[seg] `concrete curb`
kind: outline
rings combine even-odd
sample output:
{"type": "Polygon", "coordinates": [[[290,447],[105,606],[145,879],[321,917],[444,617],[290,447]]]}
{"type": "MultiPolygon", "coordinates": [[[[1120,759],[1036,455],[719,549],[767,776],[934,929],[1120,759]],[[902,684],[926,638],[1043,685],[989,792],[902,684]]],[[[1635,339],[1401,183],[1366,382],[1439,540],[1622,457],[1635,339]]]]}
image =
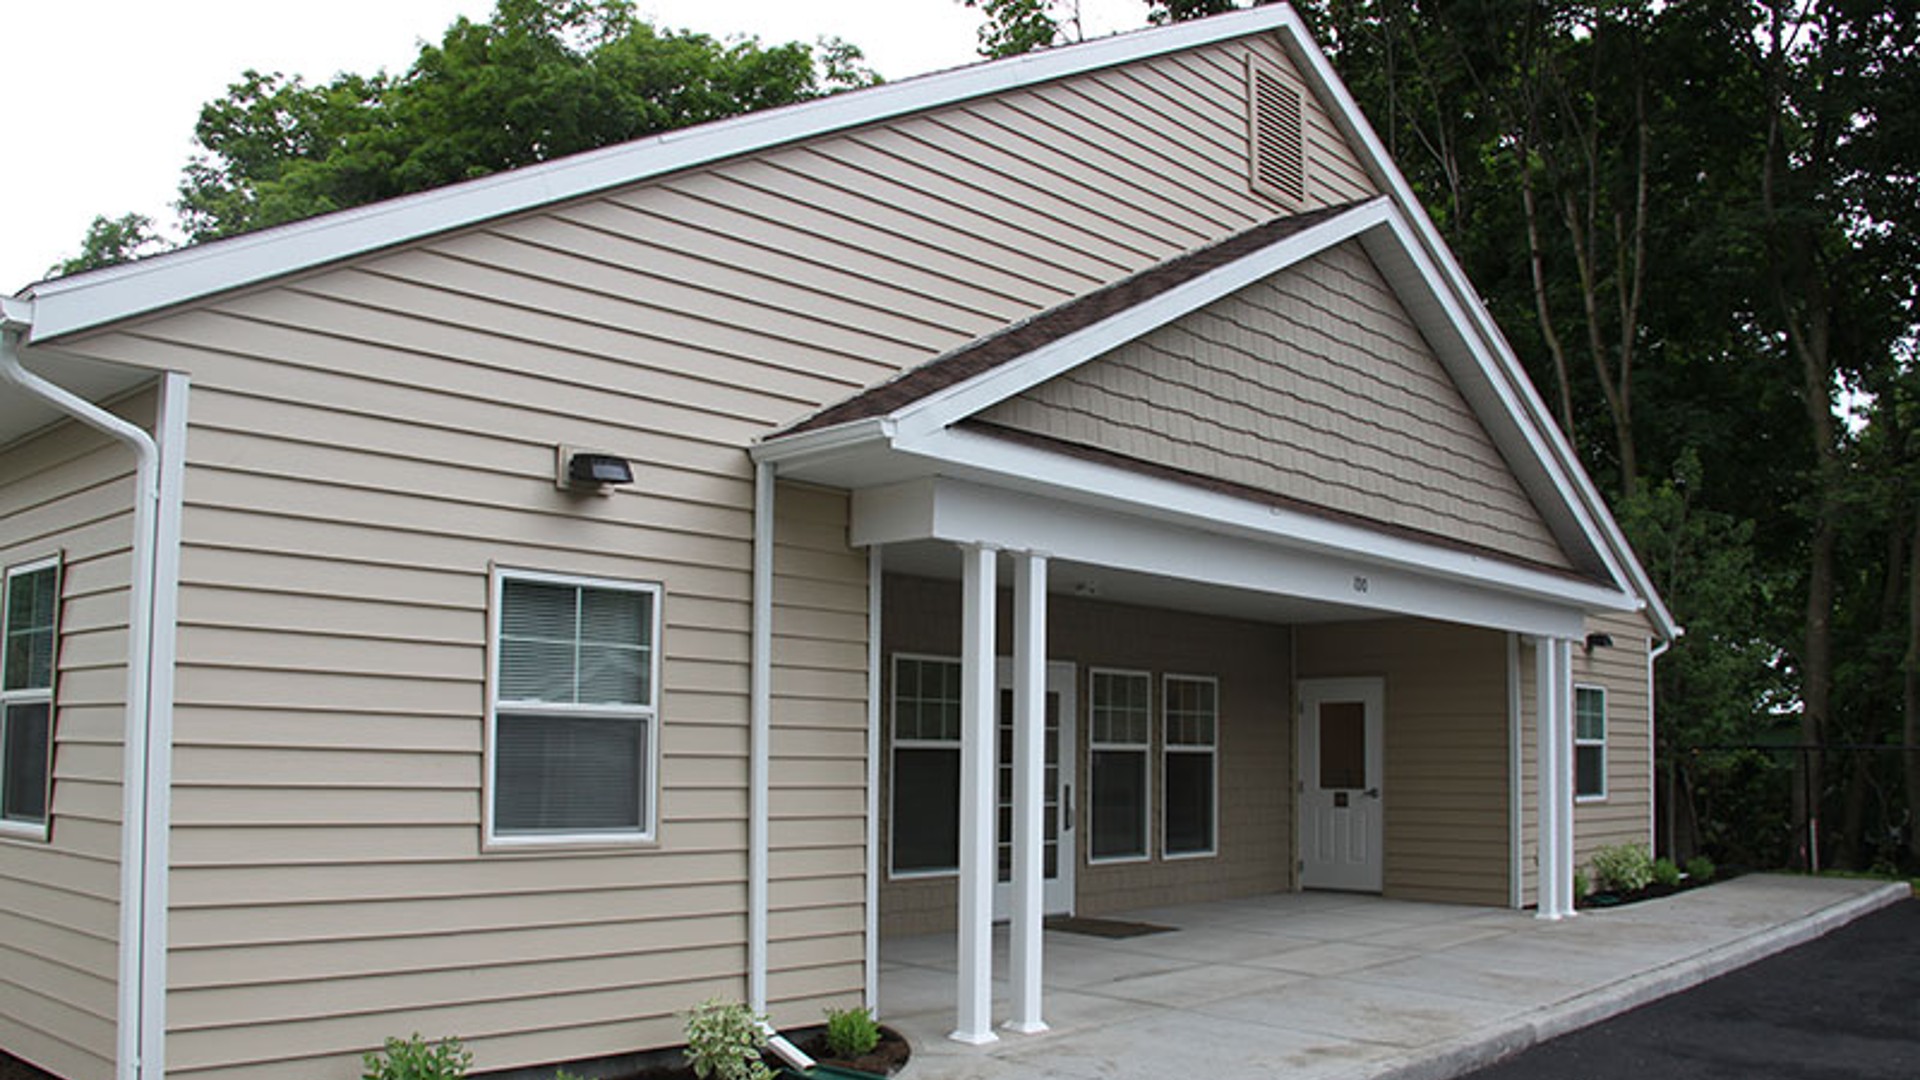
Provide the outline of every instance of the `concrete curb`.
{"type": "Polygon", "coordinates": [[[1537,1044],[1663,998],[1824,935],[1863,916],[1915,895],[1905,883],[1890,883],[1834,903],[1798,919],[1571,998],[1463,1036],[1426,1046],[1352,1074],[1358,1080],[1446,1080],[1491,1065],[1537,1044]]]}

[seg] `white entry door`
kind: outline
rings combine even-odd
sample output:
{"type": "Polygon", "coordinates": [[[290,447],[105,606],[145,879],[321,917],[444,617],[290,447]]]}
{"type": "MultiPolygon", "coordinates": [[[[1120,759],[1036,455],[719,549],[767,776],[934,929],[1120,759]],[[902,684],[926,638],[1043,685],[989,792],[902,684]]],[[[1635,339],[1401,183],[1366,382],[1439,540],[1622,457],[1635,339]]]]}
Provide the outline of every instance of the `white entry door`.
{"type": "MultiPolygon", "coordinates": [[[[1048,663],[1045,702],[1045,767],[1043,781],[1043,902],[1045,914],[1069,914],[1073,911],[1075,852],[1073,820],[1074,788],[1075,667],[1069,662],[1048,663]]],[[[994,919],[1010,918],[1013,817],[1013,708],[1011,663],[1003,658],[997,665],[998,704],[997,747],[997,874],[994,895],[994,919]]]]}
{"type": "Polygon", "coordinates": [[[1298,745],[1301,887],[1376,892],[1383,888],[1381,788],[1384,684],[1377,678],[1303,680],[1299,685],[1300,707],[1298,745]]]}

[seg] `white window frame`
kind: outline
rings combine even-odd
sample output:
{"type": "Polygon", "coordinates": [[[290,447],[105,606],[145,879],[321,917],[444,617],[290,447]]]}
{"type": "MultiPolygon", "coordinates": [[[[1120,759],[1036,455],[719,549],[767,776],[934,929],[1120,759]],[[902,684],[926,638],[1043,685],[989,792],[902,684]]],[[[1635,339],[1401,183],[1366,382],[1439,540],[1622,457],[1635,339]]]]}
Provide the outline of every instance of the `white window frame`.
{"type": "Polygon", "coordinates": [[[559,847],[595,847],[656,845],[661,817],[659,783],[661,751],[660,696],[664,588],[657,583],[495,566],[490,568],[488,627],[488,660],[483,805],[485,849],[517,850],[559,847]],[[640,829],[541,833],[498,833],[495,826],[497,721],[503,703],[499,697],[502,651],[500,638],[504,588],[508,580],[646,594],[650,596],[649,701],[643,705],[593,705],[505,701],[508,712],[632,719],[645,725],[645,744],[640,781],[645,804],[640,829]]]}
{"type": "Polygon", "coordinates": [[[1161,855],[1164,860],[1172,861],[1218,857],[1220,835],[1219,797],[1220,690],[1218,677],[1165,672],[1162,676],[1161,711],[1162,770],[1161,825],[1161,855]],[[1166,790],[1170,785],[1165,768],[1166,760],[1176,755],[1207,755],[1209,759],[1210,808],[1208,845],[1204,849],[1176,852],[1168,845],[1168,804],[1166,790]],[[1173,713],[1170,704],[1172,686],[1177,682],[1206,684],[1212,687],[1212,738],[1208,744],[1175,743],[1168,732],[1173,713]]]}
{"type": "Polygon", "coordinates": [[[1575,802],[1580,803],[1597,803],[1607,801],[1610,786],[1608,782],[1607,731],[1609,719],[1607,689],[1597,684],[1575,684],[1573,727],[1575,802]],[[1579,753],[1584,748],[1597,748],[1600,759],[1600,790],[1596,793],[1580,793],[1578,789],[1579,781],[1579,753]],[[1600,709],[1600,734],[1598,738],[1583,738],[1580,733],[1580,702],[1583,692],[1599,695],[1600,709]]]}
{"type": "Polygon", "coordinates": [[[898,869],[896,836],[898,821],[894,796],[899,777],[897,752],[902,749],[952,750],[958,768],[963,738],[958,733],[954,739],[901,739],[898,734],[900,693],[899,665],[903,662],[948,664],[958,668],[963,663],[960,657],[906,652],[892,653],[889,671],[888,709],[886,730],[888,739],[887,872],[889,880],[909,881],[957,877],[959,870],[957,864],[950,868],[898,869]]]}
{"type": "Polygon", "coordinates": [[[1087,769],[1083,787],[1086,795],[1087,859],[1089,865],[1110,865],[1150,862],[1154,858],[1153,799],[1153,733],[1156,727],[1153,711],[1153,675],[1151,671],[1106,667],[1090,667],[1088,673],[1088,745],[1086,763],[1087,769]],[[1117,855],[1097,856],[1097,775],[1094,764],[1096,754],[1102,752],[1136,752],[1140,755],[1143,780],[1140,832],[1143,852],[1117,855]],[[1096,690],[1101,675],[1146,679],[1147,685],[1148,714],[1146,727],[1147,741],[1140,743],[1122,743],[1097,741],[1095,719],[1100,700],[1096,690]]]}
{"type": "MultiPolygon", "coordinates": [[[[4,714],[7,707],[17,704],[27,705],[45,702],[47,707],[48,747],[45,799],[46,812],[38,823],[0,819],[0,836],[37,841],[49,840],[53,811],[53,777],[52,760],[55,746],[56,716],[54,688],[58,680],[58,658],[60,642],[60,620],[64,580],[63,558],[58,554],[6,567],[0,582],[0,645],[8,628],[5,624],[14,581],[18,578],[51,569],[54,575],[55,591],[54,621],[52,627],[54,653],[47,686],[5,690],[4,671],[0,669],[0,724],[4,724],[4,714]]],[[[0,786],[5,784],[5,741],[0,737],[0,786]]],[[[4,667],[4,652],[0,652],[0,667],[4,667]]]]}

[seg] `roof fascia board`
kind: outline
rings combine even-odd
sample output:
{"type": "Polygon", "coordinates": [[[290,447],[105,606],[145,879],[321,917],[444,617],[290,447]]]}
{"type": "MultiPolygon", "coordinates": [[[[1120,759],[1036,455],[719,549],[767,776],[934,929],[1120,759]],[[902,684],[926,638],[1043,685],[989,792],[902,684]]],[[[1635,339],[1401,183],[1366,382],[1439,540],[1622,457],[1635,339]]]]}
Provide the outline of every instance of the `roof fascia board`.
{"type": "Polygon", "coordinates": [[[788,143],[1160,55],[1299,24],[1285,4],[1275,4],[956,69],[681,130],[249,235],[203,245],[113,268],[32,285],[27,292],[40,302],[31,340],[42,341],[524,211],[788,143]]]}
{"type": "Polygon", "coordinates": [[[1640,610],[1640,602],[1625,589],[1611,589],[1558,575],[1295,511],[961,429],[947,429],[896,448],[934,460],[947,475],[958,469],[998,486],[1038,492],[1080,503],[1103,502],[1125,506],[1131,514],[1165,519],[1207,531],[1233,533],[1296,548],[1349,557],[1594,611],[1630,612],[1640,610]]]}
{"type": "Polygon", "coordinates": [[[1537,435],[1549,452],[1543,460],[1555,466],[1560,487],[1586,515],[1589,534],[1602,542],[1596,548],[1609,554],[1644,599],[1658,632],[1669,641],[1681,633],[1642,565],[1562,433],[1501,332],[1418,198],[1387,152],[1381,140],[1292,6],[1280,3],[1281,42],[1316,92],[1336,105],[1332,111],[1335,124],[1348,139],[1359,146],[1369,174],[1391,193],[1441,278],[1445,280],[1470,322],[1496,357],[1512,392],[1537,435]]]}
{"type": "Polygon", "coordinates": [[[1377,198],[1166,291],[1110,317],[1041,346],[1019,358],[903,406],[892,414],[902,440],[910,441],[934,433],[1223,298],[1387,222],[1392,215],[1391,203],[1377,198]]]}

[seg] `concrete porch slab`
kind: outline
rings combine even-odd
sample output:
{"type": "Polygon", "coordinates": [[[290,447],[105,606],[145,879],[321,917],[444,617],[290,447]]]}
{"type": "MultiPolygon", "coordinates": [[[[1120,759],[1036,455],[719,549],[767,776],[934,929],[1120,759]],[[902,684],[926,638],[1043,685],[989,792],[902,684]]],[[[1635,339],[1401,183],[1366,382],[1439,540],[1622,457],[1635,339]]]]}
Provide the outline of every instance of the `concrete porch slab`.
{"type": "MultiPolygon", "coordinates": [[[[1174,926],[1170,932],[1110,941],[1049,930],[1046,936],[1046,1018],[1052,1030],[1036,1035],[1001,1034],[999,1042],[977,1047],[953,1043],[954,948],[951,934],[882,942],[880,1018],[912,1039],[915,1052],[903,1080],[1078,1080],[1204,1076],[1221,1080],[1442,1080],[1806,941],[1909,894],[1902,884],[1756,874],[1660,900],[1549,923],[1518,912],[1335,894],[1288,894],[1122,913],[1118,917],[1174,926]]],[[[1007,1015],[1005,927],[995,940],[995,1016],[1007,1015]]]]}

